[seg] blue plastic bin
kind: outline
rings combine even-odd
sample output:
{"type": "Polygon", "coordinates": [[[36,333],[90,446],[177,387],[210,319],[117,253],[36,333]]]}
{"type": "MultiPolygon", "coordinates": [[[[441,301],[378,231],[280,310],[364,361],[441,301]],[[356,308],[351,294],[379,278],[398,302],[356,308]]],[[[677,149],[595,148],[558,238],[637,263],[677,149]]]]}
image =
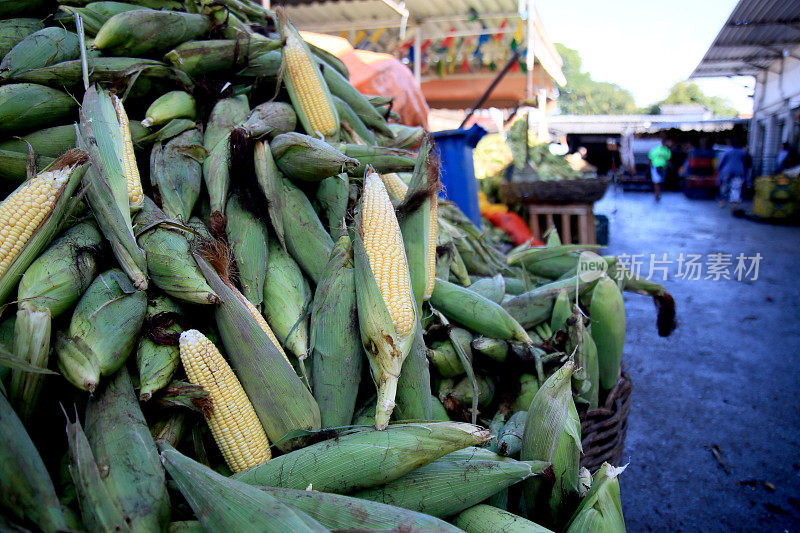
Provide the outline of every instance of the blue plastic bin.
{"type": "Polygon", "coordinates": [[[454,202],[477,227],[481,228],[481,217],[479,208],[478,185],[475,177],[473,161],[473,150],[479,141],[487,132],[477,124],[468,129],[461,129],[440,131],[432,133],[441,162],[441,176],[443,188],[440,196],[454,202]]]}

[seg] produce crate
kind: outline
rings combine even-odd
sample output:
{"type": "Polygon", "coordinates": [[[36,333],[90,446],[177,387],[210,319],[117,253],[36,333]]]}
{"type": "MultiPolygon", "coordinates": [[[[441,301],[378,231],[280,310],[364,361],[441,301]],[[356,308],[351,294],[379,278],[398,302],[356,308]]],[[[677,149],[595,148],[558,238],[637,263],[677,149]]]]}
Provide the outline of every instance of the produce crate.
{"type": "Polygon", "coordinates": [[[592,202],[587,204],[547,205],[528,205],[531,231],[536,239],[543,240],[543,233],[549,228],[555,226],[564,244],[596,244],[596,238],[595,225],[592,202]]]}
{"type": "Polygon", "coordinates": [[[630,398],[632,389],[631,377],[623,370],[616,385],[609,393],[603,405],[595,409],[590,409],[579,413],[581,424],[581,431],[583,454],[579,463],[593,473],[605,462],[615,465],[619,465],[623,450],[631,404],[630,398]]]}

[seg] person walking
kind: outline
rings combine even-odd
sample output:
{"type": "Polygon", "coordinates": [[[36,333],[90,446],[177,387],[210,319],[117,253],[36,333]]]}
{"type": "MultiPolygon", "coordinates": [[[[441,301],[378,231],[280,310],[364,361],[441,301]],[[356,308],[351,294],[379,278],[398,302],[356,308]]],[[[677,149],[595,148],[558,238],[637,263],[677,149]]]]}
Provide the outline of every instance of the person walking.
{"type": "Polygon", "coordinates": [[[671,157],[671,151],[667,144],[666,138],[662,137],[660,143],[649,151],[648,156],[651,162],[651,178],[653,183],[655,199],[658,202],[661,196],[661,185],[664,181],[667,171],[667,166],[668,162],[671,157]]]}
{"type": "Polygon", "coordinates": [[[747,172],[747,166],[748,154],[741,139],[737,138],[732,141],[732,146],[719,157],[717,166],[720,185],[720,207],[724,207],[727,200],[734,207],[738,206],[741,200],[741,191],[747,172]]]}

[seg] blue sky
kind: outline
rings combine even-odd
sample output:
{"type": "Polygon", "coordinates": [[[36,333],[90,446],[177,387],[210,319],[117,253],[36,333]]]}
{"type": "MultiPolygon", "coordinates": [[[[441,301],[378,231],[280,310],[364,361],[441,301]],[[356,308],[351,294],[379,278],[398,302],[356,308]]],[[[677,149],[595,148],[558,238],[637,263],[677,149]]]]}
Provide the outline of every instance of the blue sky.
{"type": "MultiPolygon", "coordinates": [[[[551,41],[560,42],[578,51],[583,61],[583,67],[596,80],[616,83],[632,92],[638,106],[644,106],[664,98],[673,84],[688,77],[703,56],[736,4],[738,0],[536,0],[535,4],[551,41]]],[[[747,95],[752,94],[752,78],[722,79],[701,79],[696,80],[706,94],[726,97],[741,112],[751,112],[752,104],[747,95]]]]}

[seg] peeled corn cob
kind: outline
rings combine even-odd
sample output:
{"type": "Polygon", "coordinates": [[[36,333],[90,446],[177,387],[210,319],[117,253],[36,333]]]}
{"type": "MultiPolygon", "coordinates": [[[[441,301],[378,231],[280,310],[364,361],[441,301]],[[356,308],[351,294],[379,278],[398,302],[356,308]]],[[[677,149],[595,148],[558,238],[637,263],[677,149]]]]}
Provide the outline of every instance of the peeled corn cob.
{"type": "Polygon", "coordinates": [[[180,356],[188,377],[191,382],[202,386],[210,395],[212,403],[207,419],[213,435],[228,465],[235,473],[269,460],[271,456],[268,439],[251,404],[234,373],[216,348],[203,334],[196,330],[187,330],[180,335],[180,356]]]}
{"type": "Polygon", "coordinates": [[[137,163],[133,148],[132,139],[127,114],[120,100],[113,94],[111,94],[111,100],[117,115],[122,138],[122,156],[123,168],[126,180],[128,192],[128,197],[131,210],[135,210],[141,207],[143,196],[143,192],[137,163]]]}

